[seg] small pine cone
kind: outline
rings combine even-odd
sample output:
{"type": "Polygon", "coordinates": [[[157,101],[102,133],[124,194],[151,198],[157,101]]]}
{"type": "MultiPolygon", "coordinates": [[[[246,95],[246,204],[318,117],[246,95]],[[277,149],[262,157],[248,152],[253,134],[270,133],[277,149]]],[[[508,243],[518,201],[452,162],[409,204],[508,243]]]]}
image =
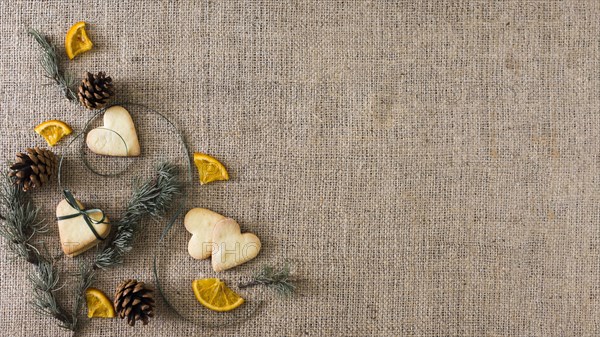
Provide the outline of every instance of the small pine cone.
{"type": "Polygon", "coordinates": [[[109,75],[108,78],[104,72],[100,72],[96,75],[86,72],[78,91],[78,97],[81,104],[88,109],[92,110],[95,109],[99,109],[105,106],[114,93],[112,79],[109,75]]]}
{"type": "Polygon", "coordinates": [[[45,149],[36,147],[34,148],[28,148],[24,153],[17,153],[16,161],[10,168],[9,176],[13,178],[15,184],[21,186],[24,191],[26,191],[41,186],[52,179],[57,172],[58,164],[58,159],[52,151],[45,149]]]}
{"type": "Polygon", "coordinates": [[[141,320],[145,326],[149,318],[154,316],[154,305],[153,290],[140,281],[129,279],[124,281],[118,286],[115,294],[114,305],[117,315],[121,318],[127,318],[127,323],[131,326],[135,325],[136,320],[141,320]]]}

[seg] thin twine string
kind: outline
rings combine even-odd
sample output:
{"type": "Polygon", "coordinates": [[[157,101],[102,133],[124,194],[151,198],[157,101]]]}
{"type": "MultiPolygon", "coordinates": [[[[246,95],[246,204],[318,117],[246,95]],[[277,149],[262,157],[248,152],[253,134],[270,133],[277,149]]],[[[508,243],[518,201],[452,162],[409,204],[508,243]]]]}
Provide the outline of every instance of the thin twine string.
{"type": "MultiPolygon", "coordinates": [[[[161,113],[143,104],[127,102],[113,103],[111,106],[119,105],[122,106],[135,106],[140,107],[160,117],[170,125],[175,131],[183,148],[187,158],[188,163],[187,168],[187,182],[191,183],[193,179],[193,169],[194,165],[190,155],[189,149],[183,133],[171,120],[161,113]]],[[[192,323],[197,323],[181,314],[169,301],[164,291],[158,275],[157,256],[156,252],[153,257],[153,274],[157,289],[166,304],[179,318],[192,323]]],[[[233,326],[246,321],[255,315],[263,305],[265,301],[257,301],[256,308],[241,319],[236,321],[217,324],[206,322],[202,322],[200,326],[211,329],[229,326],[233,326]]],[[[158,241],[159,246],[164,246],[164,241],[177,219],[184,212],[185,203],[180,203],[180,205],[171,218],[165,226],[158,241]]],[[[93,168],[85,158],[84,147],[83,142],[79,152],[80,159],[89,171],[96,175],[104,177],[116,177],[127,171],[131,163],[127,165],[124,169],[117,172],[108,174],[99,172],[93,168]]],[[[91,124],[99,115],[104,113],[110,106],[99,110],[91,117],[86,122],[82,131],[75,136],[67,145],[68,148],[78,139],[86,133],[91,124]]],[[[64,156],[61,155],[58,167],[58,186],[62,191],[62,171],[64,156]]],[[[128,153],[127,145],[124,139],[118,132],[105,128],[101,128],[117,134],[123,143],[128,153]]],[[[184,200],[187,200],[189,194],[187,188],[184,188],[184,200]]]]}

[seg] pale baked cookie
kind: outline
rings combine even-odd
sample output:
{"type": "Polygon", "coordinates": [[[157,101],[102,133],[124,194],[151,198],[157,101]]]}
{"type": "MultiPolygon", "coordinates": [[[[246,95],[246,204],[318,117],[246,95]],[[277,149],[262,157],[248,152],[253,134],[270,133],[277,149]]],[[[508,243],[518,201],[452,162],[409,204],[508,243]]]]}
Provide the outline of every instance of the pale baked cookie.
{"type": "Polygon", "coordinates": [[[184,220],[184,225],[187,231],[191,233],[192,236],[188,244],[188,251],[191,256],[196,259],[204,259],[209,258],[212,254],[213,247],[212,240],[212,235],[215,224],[226,217],[210,210],[202,208],[194,208],[187,213],[184,220]]]}
{"type": "Polygon", "coordinates": [[[128,111],[124,108],[120,106],[112,106],[106,110],[103,117],[104,125],[101,127],[93,129],[87,134],[86,141],[88,148],[93,152],[97,154],[112,156],[140,156],[140,146],[133,121],[128,111]]]}
{"type": "Polygon", "coordinates": [[[221,220],[215,224],[212,236],[212,241],[215,246],[212,255],[212,265],[215,272],[223,271],[242,264],[256,257],[261,249],[261,243],[258,237],[251,233],[241,233],[239,224],[233,219],[227,218],[221,220]]]}

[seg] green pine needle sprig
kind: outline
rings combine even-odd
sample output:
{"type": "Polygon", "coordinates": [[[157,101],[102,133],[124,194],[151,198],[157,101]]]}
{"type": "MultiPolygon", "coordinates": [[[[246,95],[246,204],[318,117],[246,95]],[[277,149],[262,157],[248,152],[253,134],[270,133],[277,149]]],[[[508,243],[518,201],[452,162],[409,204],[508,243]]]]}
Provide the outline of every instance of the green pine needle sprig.
{"type": "Polygon", "coordinates": [[[66,310],[58,303],[55,293],[59,288],[59,278],[58,271],[52,261],[38,255],[39,262],[35,267],[35,272],[29,275],[29,280],[33,287],[33,298],[32,303],[37,310],[41,314],[53,317],[59,321],[59,326],[68,330],[75,331],[77,324],[77,315],[66,310]]]}
{"type": "Polygon", "coordinates": [[[265,265],[253,276],[251,281],[237,285],[240,288],[245,288],[260,285],[266,286],[274,290],[279,294],[283,296],[289,296],[293,294],[296,288],[295,284],[296,280],[291,276],[289,264],[285,264],[283,267],[278,269],[271,266],[265,265]]]}
{"type": "Polygon", "coordinates": [[[39,220],[39,211],[29,199],[27,195],[22,189],[15,185],[9,177],[4,177],[1,187],[0,204],[0,217],[3,221],[3,225],[0,228],[0,236],[5,239],[10,250],[17,256],[26,259],[28,262],[36,264],[38,252],[31,242],[33,237],[37,233],[41,233],[47,231],[43,221],[39,220]]]}
{"type": "Polygon", "coordinates": [[[42,33],[34,29],[29,29],[28,32],[36,41],[42,50],[42,56],[40,62],[46,74],[46,77],[54,81],[63,95],[70,101],[77,103],[78,101],[77,94],[73,89],[75,82],[74,77],[62,70],[59,66],[60,60],[55,48],[45,37],[42,33]]]}
{"type": "Polygon", "coordinates": [[[93,268],[88,267],[85,262],[80,262],[78,266],[79,270],[77,274],[78,280],[74,292],[75,303],[72,309],[71,316],[74,322],[72,331],[76,331],[78,320],[79,314],[82,310],[86,299],[85,297],[85,293],[88,288],[92,286],[93,281],[95,280],[96,272],[93,268]]]}
{"type": "Polygon", "coordinates": [[[162,163],[157,166],[156,177],[143,183],[138,183],[128,204],[124,215],[116,223],[116,233],[109,245],[101,252],[97,255],[94,264],[95,268],[104,269],[122,263],[124,255],[132,249],[135,234],[138,230],[143,217],[147,216],[158,218],[163,217],[173,204],[177,196],[181,195],[183,186],[179,178],[179,170],[176,165],[169,163],[162,163]]]}
{"type": "Polygon", "coordinates": [[[4,238],[10,250],[17,256],[34,265],[34,271],[28,276],[33,288],[33,298],[32,303],[37,310],[43,314],[57,319],[61,327],[74,331],[77,323],[77,317],[64,309],[58,302],[55,293],[59,288],[59,278],[57,269],[51,260],[47,259],[33,243],[33,239],[35,235],[46,231],[44,223],[39,217],[39,209],[35,207],[26,193],[9,178],[5,177],[1,183],[0,192],[0,211],[2,222],[0,226],[0,236],[4,238]]]}

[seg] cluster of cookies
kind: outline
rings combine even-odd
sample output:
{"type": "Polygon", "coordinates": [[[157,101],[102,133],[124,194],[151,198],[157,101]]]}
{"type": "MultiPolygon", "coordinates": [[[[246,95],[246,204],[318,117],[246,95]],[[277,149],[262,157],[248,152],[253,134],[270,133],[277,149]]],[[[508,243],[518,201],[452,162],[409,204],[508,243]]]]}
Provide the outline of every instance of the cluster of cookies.
{"type": "MultiPolygon", "coordinates": [[[[248,261],[257,256],[261,248],[261,242],[256,235],[249,233],[242,233],[239,225],[236,221],[204,208],[194,208],[186,214],[184,222],[185,227],[192,235],[188,245],[188,252],[193,258],[201,260],[211,258],[213,269],[218,272],[232,268],[248,261]]],[[[100,211],[87,213],[87,219],[85,214],[80,211],[85,209],[80,202],[76,200],[77,205],[72,205],[66,200],[62,200],[57,207],[56,212],[62,248],[65,254],[72,257],[78,255],[95,246],[102,240],[107,237],[110,231],[110,224],[100,211]],[[89,220],[100,220],[93,223],[94,232],[89,227],[89,220]]],[[[103,118],[103,126],[92,130],[87,134],[86,143],[89,149],[96,154],[111,156],[140,156],[140,146],[133,121],[128,111],[120,106],[112,106],[105,111],[103,118]]],[[[200,171],[201,183],[203,177],[200,171]]]]}
{"type": "MultiPolygon", "coordinates": [[[[79,211],[85,209],[79,200],[74,199],[77,205],[72,205],[65,199],[58,204],[56,212],[61,245],[65,254],[71,257],[77,256],[95,246],[109,235],[111,226],[107,217],[98,222],[103,216],[102,211],[87,213],[87,220],[85,214],[79,211]],[[88,225],[88,221],[94,221],[93,225],[88,225]],[[94,231],[88,226],[93,226],[94,231]],[[78,206],[79,210],[74,207],[78,206]]],[[[105,111],[103,118],[103,126],[93,129],[87,134],[86,143],[89,149],[96,154],[111,156],[139,156],[141,151],[135,127],[131,116],[127,110],[120,106],[112,106],[105,111]]]]}
{"type": "Polygon", "coordinates": [[[196,259],[206,259],[210,257],[214,271],[218,272],[226,270],[247,262],[257,256],[261,247],[261,243],[258,237],[251,233],[242,233],[239,224],[234,220],[223,216],[210,210],[202,208],[194,208],[187,213],[185,217],[184,223],[186,230],[192,234],[191,238],[188,245],[188,251],[191,256],[196,259]]]}

